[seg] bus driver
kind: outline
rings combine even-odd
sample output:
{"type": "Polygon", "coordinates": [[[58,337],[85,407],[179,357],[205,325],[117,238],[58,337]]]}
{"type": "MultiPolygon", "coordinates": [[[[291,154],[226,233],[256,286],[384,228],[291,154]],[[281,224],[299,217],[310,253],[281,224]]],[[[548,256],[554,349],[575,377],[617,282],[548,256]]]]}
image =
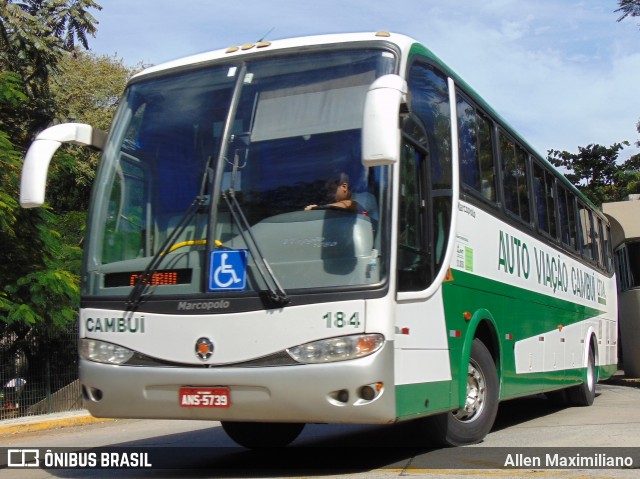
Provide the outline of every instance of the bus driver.
{"type": "MultiPolygon", "coordinates": [[[[355,212],[358,210],[358,204],[355,200],[351,199],[352,193],[349,181],[349,177],[346,173],[341,173],[334,178],[329,180],[328,179],[326,186],[329,198],[333,198],[334,202],[320,206],[321,207],[326,206],[346,209],[355,212]]],[[[316,204],[305,206],[305,210],[312,210],[320,207],[316,205],[316,204]]]]}

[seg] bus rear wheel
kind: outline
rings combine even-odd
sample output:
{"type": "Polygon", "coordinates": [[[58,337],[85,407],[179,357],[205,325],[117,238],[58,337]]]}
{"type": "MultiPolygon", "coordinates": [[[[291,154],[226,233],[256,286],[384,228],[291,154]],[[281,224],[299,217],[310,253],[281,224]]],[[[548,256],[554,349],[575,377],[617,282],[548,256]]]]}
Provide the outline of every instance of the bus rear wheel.
{"type": "Polygon", "coordinates": [[[269,447],[283,447],[288,445],[297,438],[304,428],[305,423],[275,423],[253,422],[234,422],[222,421],[222,427],[227,434],[233,441],[242,446],[251,449],[255,449],[269,447]]]}
{"type": "Polygon", "coordinates": [[[592,345],[589,349],[587,366],[583,383],[577,386],[567,389],[566,393],[569,404],[573,406],[591,406],[594,402],[596,391],[597,376],[595,362],[595,352],[592,345]]]}
{"type": "Polygon", "coordinates": [[[443,414],[427,418],[426,425],[430,430],[429,432],[439,444],[450,446],[462,446],[481,442],[491,429],[494,423],[498,408],[498,377],[495,364],[490,353],[482,341],[476,338],[472,344],[471,355],[468,367],[466,394],[466,398],[463,408],[443,414]]]}

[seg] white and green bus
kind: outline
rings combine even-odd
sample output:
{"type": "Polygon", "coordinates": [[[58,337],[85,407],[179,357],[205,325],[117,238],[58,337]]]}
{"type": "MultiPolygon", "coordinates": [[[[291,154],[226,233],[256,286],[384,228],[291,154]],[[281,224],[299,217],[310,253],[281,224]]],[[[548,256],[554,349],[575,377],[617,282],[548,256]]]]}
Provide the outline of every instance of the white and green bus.
{"type": "Polygon", "coordinates": [[[493,426],[499,401],[544,392],[575,405],[590,405],[594,399],[596,382],[613,374],[617,364],[616,290],[607,220],[432,52],[407,36],[381,32],[310,37],[245,45],[186,58],[145,70],[131,78],[108,136],[83,124],[56,125],[40,133],[25,156],[20,204],[28,208],[43,204],[48,161],[63,141],[92,146],[103,151],[93,190],[85,244],[80,320],[80,379],[86,407],[96,417],[198,419],[218,420],[233,440],[247,447],[286,445],[296,438],[306,423],[386,424],[419,418],[424,434],[451,446],[480,442],[493,426]],[[350,208],[340,208],[336,186],[344,190],[350,208]]]}

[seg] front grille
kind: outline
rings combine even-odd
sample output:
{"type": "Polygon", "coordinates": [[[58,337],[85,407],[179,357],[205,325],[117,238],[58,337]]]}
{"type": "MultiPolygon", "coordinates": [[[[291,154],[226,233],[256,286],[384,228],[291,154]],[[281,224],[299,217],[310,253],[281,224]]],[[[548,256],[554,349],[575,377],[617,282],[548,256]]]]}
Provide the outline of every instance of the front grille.
{"type": "Polygon", "coordinates": [[[186,368],[191,369],[241,368],[268,367],[301,365],[297,362],[285,351],[280,352],[259,358],[241,362],[216,365],[214,364],[191,364],[167,361],[147,356],[136,352],[133,357],[125,364],[128,366],[153,367],[186,368]]]}

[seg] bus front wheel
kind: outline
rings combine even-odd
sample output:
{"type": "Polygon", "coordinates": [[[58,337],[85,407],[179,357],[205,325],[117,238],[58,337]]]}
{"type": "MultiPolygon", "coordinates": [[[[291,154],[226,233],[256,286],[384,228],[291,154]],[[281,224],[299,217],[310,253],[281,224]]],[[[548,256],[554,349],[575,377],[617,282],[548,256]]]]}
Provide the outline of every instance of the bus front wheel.
{"type": "Polygon", "coordinates": [[[305,423],[275,423],[253,422],[232,422],[222,421],[222,427],[227,434],[233,441],[242,446],[250,449],[254,449],[268,447],[283,447],[288,445],[297,438],[304,428],[305,423]]]}
{"type": "Polygon", "coordinates": [[[427,418],[425,426],[429,428],[429,433],[438,443],[449,446],[462,446],[481,442],[491,429],[494,423],[498,408],[499,397],[498,388],[498,377],[495,364],[489,351],[481,340],[475,338],[472,344],[471,355],[467,370],[467,376],[466,399],[463,407],[451,412],[427,418]]]}

